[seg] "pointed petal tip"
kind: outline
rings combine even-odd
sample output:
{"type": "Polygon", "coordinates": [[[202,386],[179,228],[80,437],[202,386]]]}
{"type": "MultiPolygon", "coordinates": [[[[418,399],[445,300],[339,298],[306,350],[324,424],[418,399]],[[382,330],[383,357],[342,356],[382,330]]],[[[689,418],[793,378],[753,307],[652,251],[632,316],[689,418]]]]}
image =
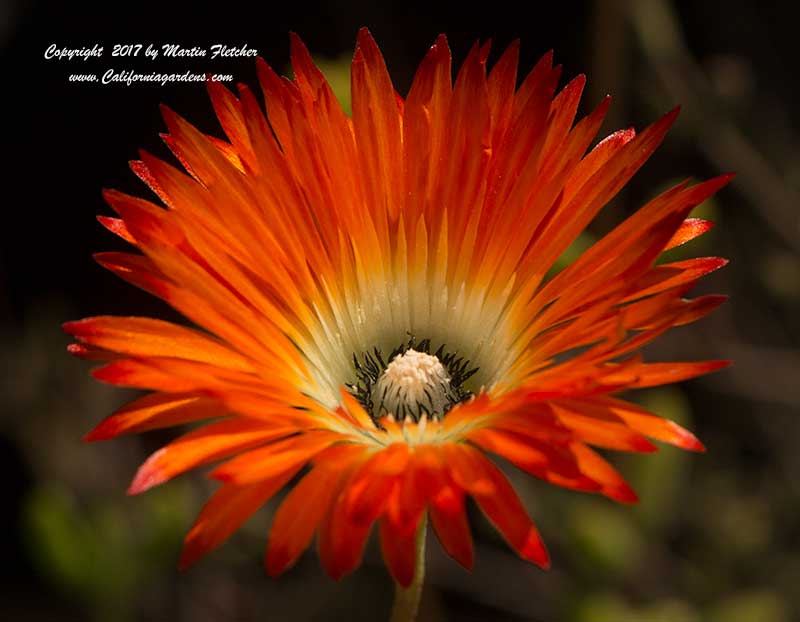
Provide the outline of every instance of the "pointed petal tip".
{"type": "Polygon", "coordinates": [[[201,559],[204,553],[190,540],[192,533],[190,532],[186,539],[178,564],[178,569],[181,573],[187,570],[201,559]]]}
{"type": "Polygon", "coordinates": [[[549,554],[537,530],[533,527],[528,534],[527,538],[520,549],[519,554],[525,559],[546,570],[550,567],[550,561],[549,554]]]}
{"type": "Polygon", "coordinates": [[[290,565],[290,561],[288,551],[283,547],[280,548],[269,546],[264,561],[265,571],[270,578],[276,578],[284,572],[290,565]]]}
{"type": "Polygon", "coordinates": [[[680,442],[679,447],[685,450],[701,453],[705,453],[707,449],[703,443],[692,433],[676,424],[677,431],[680,437],[680,442]]]}
{"type": "Polygon", "coordinates": [[[127,495],[137,495],[150,489],[164,482],[169,479],[166,473],[160,467],[161,457],[166,449],[162,448],[154,453],[141,465],[127,491],[127,495]]]}
{"type": "Polygon", "coordinates": [[[105,440],[112,438],[112,436],[105,433],[100,429],[102,424],[93,429],[82,437],[81,442],[88,443],[105,440]]]}
{"type": "Polygon", "coordinates": [[[357,52],[363,47],[368,47],[377,46],[375,40],[368,27],[364,26],[358,29],[356,41],[356,46],[355,51],[357,52]]]}
{"type": "Polygon", "coordinates": [[[592,115],[596,115],[602,118],[605,117],[610,107],[612,101],[612,97],[607,94],[601,100],[596,107],[592,113],[592,115]]]}
{"type": "Polygon", "coordinates": [[[303,58],[311,62],[311,55],[307,47],[301,37],[295,32],[291,31],[289,34],[290,42],[290,56],[293,67],[297,63],[301,63],[303,58]]]}
{"type": "MultiPolygon", "coordinates": [[[[163,103],[159,104],[159,111],[163,120],[169,129],[171,130],[174,125],[176,121],[179,117],[170,107],[163,103]]],[[[159,135],[164,139],[163,133],[159,135]]]]}
{"type": "Polygon", "coordinates": [[[623,483],[607,492],[608,496],[618,502],[628,504],[636,504],[640,500],[638,495],[628,483],[623,483]]]}
{"type": "Polygon", "coordinates": [[[117,437],[119,430],[118,426],[114,422],[114,416],[106,418],[102,421],[85,435],[81,441],[86,443],[109,440],[117,437]]]}
{"type": "Polygon", "coordinates": [[[155,480],[155,475],[152,479],[145,476],[141,476],[138,472],[137,475],[127,489],[126,494],[130,496],[135,496],[144,492],[161,482],[155,480]]]}

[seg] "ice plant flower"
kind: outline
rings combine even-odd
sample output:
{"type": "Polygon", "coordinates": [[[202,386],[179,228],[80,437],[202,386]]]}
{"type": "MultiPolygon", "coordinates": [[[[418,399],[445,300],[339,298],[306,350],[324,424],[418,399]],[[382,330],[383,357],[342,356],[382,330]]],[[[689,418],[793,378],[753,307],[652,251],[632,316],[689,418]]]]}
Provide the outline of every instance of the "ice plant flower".
{"type": "Polygon", "coordinates": [[[488,45],[473,47],[452,84],[450,51],[443,36],[427,52],[405,100],[396,93],[375,41],[362,29],[352,63],[352,118],[346,116],[299,38],[291,37],[294,80],[280,78],[261,60],[257,66],[267,117],[246,85],[237,97],[218,83],[208,82],[211,99],[227,140],[208,137],[166,107],[167,143],[186,172],[144,152],[131,166],[163,205],[111,190],[104,196],[120,218],[100,217],[101,223],[142,251],[100,253],[98,263],[172,305],[196,327],[137,317],[94,317],[64,325],[77,340],[69,349],[78,356],[106,362],[93,375],[108,383],[154,391],[113,413],[88,435],[89,440],[208,420],[151,455],[136,475],[129,492],[137,494],[196,467],[216,461],[211,477],[222,482],[187,535],[181,565],[189,565],[222,543],[258,508],[299,475],[273,520],[265,561],[270,576],[290,568],[316,537],[322,565],[336,579],[356,568],[372,526],[377,524],[385,564],[401,587],[413,582],[418,528],[428,520],[446,552],[467,568],[473,565],[473,547],[464,504],[469,495],[520,557],[546,568],[549,556],[519,497],[489,455],[501,456],[523,471],[556,485],[633,503],[637,495],[594,448],[640,452],[656,450],[650,438],[690,450],[704,449],[690,432],[617,396],[625,390],[677,382],[720,368],[725,362],[643,362],[639,349],[672,327],[695,321],[719,306],[722,296],[683,297],[700,277],[726,263],[717,257],[657,264],[660,253],[704,233],[711,223],[687,217],[692,209],[729,181],[728,175],[697,184],[681,183],[653,199],[554,277],[551,268],[567,247],[653,153],[678,113],[670,112],[640,133],[624,128],[591,147],[610,100],[573,124],[585,79],[579,75],[556,94],[560,71],[547,53],[516,89],[518,45],[512,44],[487,74],[488,45]]]}

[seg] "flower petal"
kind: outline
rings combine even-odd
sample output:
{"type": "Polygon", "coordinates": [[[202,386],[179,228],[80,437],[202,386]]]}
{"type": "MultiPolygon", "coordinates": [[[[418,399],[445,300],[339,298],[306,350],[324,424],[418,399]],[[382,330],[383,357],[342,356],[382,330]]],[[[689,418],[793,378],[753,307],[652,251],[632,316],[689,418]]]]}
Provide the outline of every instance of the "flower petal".
{"type": "Polygon", "coordinates": [[[129,494],[138,494],[164,482],[194,467],[218,460],[234,453],[295,433],[295,427],[271,427],[259,422],[242,419],[230,419],[207,425],[184,435],[154,453],[139,469],[129,489],[129,494]]]}
{"type": "Polygon", "coordinates": [[[87,441],[109,440],[120,435],[178,425],[228,415],[228,410],[217,401],[197,394],[151,393],[124,406],[105,419],[83,439],[87,441]]]}
{"type": "Polygon", "coordinates": [[[231,484],[223,484],[206,504],[186,537],[179,565],[181,569],[185,569],[219,546],[254,513],[288,482],[298,471],[300,467],[294,467],[275,475],[271,478],[252,485],[242,487],[231,484]]]}
{"type": "Polygon", "coordinates": [[[482,480],[490,482],[491,492],[475,486],[469,491],[486,516],[504,537],[511,547],[523,558],[545,568],[549,567],[549,557],[537,530],[529,518],[513,488],[500,470],[478,451],[466,445],[449,445],[448,456],[455,472],[460,472],[462,480],[470,474],[476,475],[482,480]]]}

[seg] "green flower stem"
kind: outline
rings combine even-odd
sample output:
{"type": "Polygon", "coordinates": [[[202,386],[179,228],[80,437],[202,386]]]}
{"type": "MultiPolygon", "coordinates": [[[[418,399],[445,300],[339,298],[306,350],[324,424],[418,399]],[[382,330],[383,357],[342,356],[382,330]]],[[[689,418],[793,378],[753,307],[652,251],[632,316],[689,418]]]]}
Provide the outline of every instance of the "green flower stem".
{"type": "Polygon", "coordinates": [[[427,515],[423,514],[417,533],[416,544],[416,564],[413,581],[406,589],[395,582],[395,597],[390,622],[412,622],[416,620],[422,593],[425,571],[425,548],[427,525],[427,515]]]}

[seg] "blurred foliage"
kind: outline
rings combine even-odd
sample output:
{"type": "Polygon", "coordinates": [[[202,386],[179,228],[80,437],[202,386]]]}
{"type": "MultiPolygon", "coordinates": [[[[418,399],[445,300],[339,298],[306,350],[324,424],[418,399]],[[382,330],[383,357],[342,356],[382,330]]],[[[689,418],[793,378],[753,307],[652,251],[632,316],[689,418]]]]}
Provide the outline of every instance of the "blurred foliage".
{"type": "MultiPolygon", "coordinates": [[[[732,265],[704,279],[696,293],[729,292],[733,299],[707,320],[673,331],[646,352],[652,360],[736,359],[730,370],[673,387],[643,391],[633,397],[645,407],[696,432],[709,449],[705,456],[662,445],[656,454],[608,455],[640,495],[640,504],[631,507],[549,486],[504,465],[552,552],[553,568],[545,574],[517,559],[474,506],[470,510],[477,551],[474,571],[464,572],[430,539],[428,580],[420,622],[446,620],[510,620],[584,622],[789,622],[800,619],[800,520],[800,451],[800,239],[797,192],[800,185],[800,110],[795,104],[797,83],[785,77],[796,19],[786,3],[764,6],[741,2],[597,1],[544,8],[536,23],[483,6],[481,15],[464,17],[465,6],[439,20],[432,5],[402,13],[386,7],[350,7],[340,4],[287,7],[314,22],[301,32],[344,109],[350,113],[349,66],[354,29],[370,19],[401,93],[435,33],[448,31],[457,67],[475,36],[497,36],[501,46],[520,35],[524,69],[552,44],[570,76],[587,71],[590,106],[608,91],[616,96],[604,134],[632,123],[639,128],[676,103],[684,103],[682,116],[657,153],[627,188],[565,252],[552,271],[561,270],[637,207],[691,174],[704,178],[734,169],[739,175],[730,188],[697,207],[691,215],[716,222],[712,231],[661,256],[661,262],[711,255],[730,256],[732,265]]],[[[15,451],[0,452],[12,491],[6,529],[12,555],[0,599],[0,619],[186,622],[272,620],[382,620],[392,590],[374,541],[367,546],[364,567],[336,584],[324,575],[313,550],[278,582],[265,578],[261,558],[274,504],[261,512],[219,551],[186,573],[176,572],[181,542],[210,490],[199,475],[190,475],[131,499],[123,492],[140,461],[174,435],[163,431],[86,447],[79,437],[131,395],[92,382],[83,366],[66,356],[58,324],[88,311],[148,314],[153,304],[91,265],[87,213],[73,224],[69,206],[91,198],[157,124],[155,107],[128,117],[115,110],[133,91],[92,91],[73,102],[63,91],[51,98],[46,81],[38,98],[20,98],[10,133],[28,108],[36,122],[9,151],[22,162],[59,162],[43,178],[37,169],[35,182],[12,180],[26,191],[25,201],[7,201],[18,215],[34,214],[26,227],[7,227],[13,245],[21,231],[35,230],[38,237],[0,256],[0,296],[4,407],[0,421],[0,438],[15,451]],[[104,148],[90,161],[61,147],[80,148],[87,132],[124,152],[111,164],[104,148]],[[128,142],[115,131],[97,132],[95,117],[107,108],[124,119],[128,142]],[[90,167],[98,170],[85,194],[73,198],[74,187],[90,167]],[[43,227],[39,210],[29,208],[32,198],[53,209],[43,227]],[[35,154],[20,150],[33,141],[35,154]],[[38,256],[47,267],[36,273],[38,256]]],[[[193,89],[173,91],[179,113],[202,96],[193,89]]],[[[51,21],[82,25],[89,17],[54,13],[51,21]]],[[[229,8],[214,6],[209,41],[229,8]]],[[[238,23],[261,34],[267,19],[238,23]]],[[[275,21],[283,45],[290,25],[275,21]]],[[[37,24],[20,25],[28,37],[37,24]]],[[[183,12],[167,26],[186,22],[183,12]]]]}
{"type": "Polygon", "coordinates": [[[23,513],[28,544],[34,563],[53,586],[71,597],[83,601],[98,622],[124,621],[135,617],[137,591],[151,578],[172,567],[190,515],[186,487],[179,484],[154,491],[141,500],[143,507],[136,512],[147,518],[139,525],[116,498],[99,498],[83,503],[68,489],[54,481],[33,490],[27,498],[23,513]]]}
{"type": "Polygon", "coordinates": [[[330,59],[322,57],[318,57],[314,59],[316,64],[327,80],[333,92],[346,114],[350,115],[352,112],[352,104],[350,88],[350,68],[352,57],[348,52],[335,59],[330,59]]]}
{"type": "Polygon", "coordinates": [[[589,594],[581,599],[573,617],[574,622],[702,622],[704,617],[689,604],[683,601],[672,599],[667,599],[655,602],[643,607],[637,607],[627,602],[617,594],[605,592],[606,593],[589,594]]]}

